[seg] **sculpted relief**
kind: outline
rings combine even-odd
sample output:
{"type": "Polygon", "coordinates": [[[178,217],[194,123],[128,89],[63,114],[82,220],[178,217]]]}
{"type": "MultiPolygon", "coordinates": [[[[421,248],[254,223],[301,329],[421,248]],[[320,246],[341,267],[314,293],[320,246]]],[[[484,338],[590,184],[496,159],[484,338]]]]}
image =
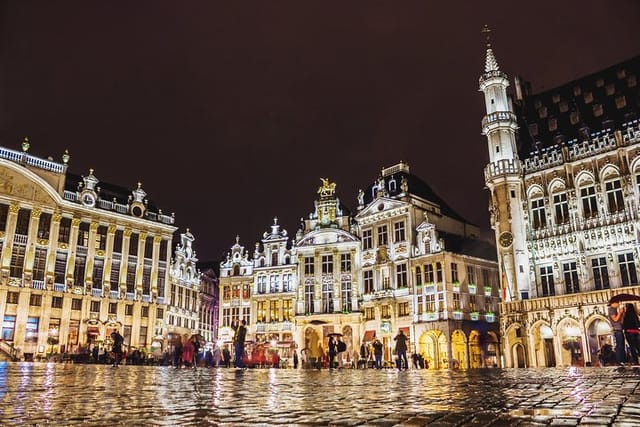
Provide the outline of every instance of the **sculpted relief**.
{"type": "Polygon", "coordinates": [[[52,204],[55,202],[48,193],[40,186],[27,178],[8,169],[0,168],[0,192],[25,200],[34,201],[46,204],[52,204]]]}

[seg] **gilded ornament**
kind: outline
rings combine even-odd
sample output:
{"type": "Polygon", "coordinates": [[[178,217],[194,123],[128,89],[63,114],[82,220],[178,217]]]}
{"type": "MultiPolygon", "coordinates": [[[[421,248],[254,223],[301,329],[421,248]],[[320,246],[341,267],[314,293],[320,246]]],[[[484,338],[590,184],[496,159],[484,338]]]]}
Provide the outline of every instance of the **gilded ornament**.
{"type": "Polygon", "coordinates": [[[74,227],[78,227],[80,225],[81,221],[81,219],[79,218],[73,218],[72,221],[72,226],[74,227]]]}
{"type": "Polygon", "coordinates": [[[132,233],[132,229],[128,228],[126,228],[123,233],[124,237],[130,238],[128,237],[130,237],[132,233]]]}
{"type": "Polygon", "coordinates": [[[52,221],[55,222],[60,222],[62,217],[62,214],[58,212],[55,212],[52,216],[52,221]]]}
{"type": "Polygon", "coordinates": [[[34,219],[39,219],[41,216],[42,212],[40,208],[35,208],[32,210],[31,217],[34,219]]]}
{"type": "Polygon", "coordinates": [[[9,207],[9,212],[17,214],[20,208],[19,203],[15,202],[12,202],[9,207]]]}
{"type": "Polygon", "coordinates": [[[108,233],[110,234],[114,234],[117,228],[116,225],[112,224],[111,223],[108,227],[108,233]]]}
{"type": "Polygon", "coordinates": [[[100,225],[96,222],[92,222],[90,225],[90,231],[94,231],[93,232],[97,231],[97,230],[99,226],[100,225]]]}
{"type": "Polygon", "coordinates": [[[334,195],[335,191],[336,183],[334,182],[330,182],[328,178],[320,178],[322,185],[318,190],[317,193],[322,197],[330,197],[334,195]]]}

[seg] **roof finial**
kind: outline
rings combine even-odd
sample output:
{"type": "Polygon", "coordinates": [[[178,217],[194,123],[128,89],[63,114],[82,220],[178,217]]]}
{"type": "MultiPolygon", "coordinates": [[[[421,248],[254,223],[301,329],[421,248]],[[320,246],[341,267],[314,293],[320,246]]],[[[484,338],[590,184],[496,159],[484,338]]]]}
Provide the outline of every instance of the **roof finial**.
{"type": "Polygon", "coordinates": [[[491,47],[490,40],[490,34],[491,30],[487,24],[486,23],[483,27],[482,32],[486,34],[486,42],[487,48],[489,48],[491,47]]]}

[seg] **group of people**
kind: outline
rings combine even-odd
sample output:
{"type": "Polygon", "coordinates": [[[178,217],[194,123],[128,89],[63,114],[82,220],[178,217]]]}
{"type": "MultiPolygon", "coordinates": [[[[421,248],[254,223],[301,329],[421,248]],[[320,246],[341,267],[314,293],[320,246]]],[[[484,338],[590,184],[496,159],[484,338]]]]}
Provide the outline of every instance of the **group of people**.
{"type": "MultiPolygon", "coordinates": [[[[615,349],[615,363],[621,365],[625,363],[629,363],[635,365],[639,364],[640,346],[640,322],[634,304],[630,303],[623,305],[618,302],[613,302],[609,305],[608,316],[614,333],[615,349]],[[629,353],[627,357],[627,346],[629,353]]],[[[605,344],[601,350],[600,361],[603,365],[610,364],[614,355],[607,355],[612,350],[605,344]]]]}

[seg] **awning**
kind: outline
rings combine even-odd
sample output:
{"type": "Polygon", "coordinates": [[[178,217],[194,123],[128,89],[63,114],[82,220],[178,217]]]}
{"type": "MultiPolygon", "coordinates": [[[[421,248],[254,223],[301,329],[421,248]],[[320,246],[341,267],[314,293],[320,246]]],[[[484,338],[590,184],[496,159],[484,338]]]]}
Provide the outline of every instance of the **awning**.
{"type": "Polygon", "coordinates": [[[374,340],[376,335],[375,330],[367,330],[364,335],[363,340],[363,342],[366,342],[374,340]]]}
{"type": "Polygon", "coordinates": [[[402,331],[403,331],[404,335],[407,335],[405,336],[409,337],[409,333],[410,329],[409,327],[400,327],[399,330],[402,331]]]}

